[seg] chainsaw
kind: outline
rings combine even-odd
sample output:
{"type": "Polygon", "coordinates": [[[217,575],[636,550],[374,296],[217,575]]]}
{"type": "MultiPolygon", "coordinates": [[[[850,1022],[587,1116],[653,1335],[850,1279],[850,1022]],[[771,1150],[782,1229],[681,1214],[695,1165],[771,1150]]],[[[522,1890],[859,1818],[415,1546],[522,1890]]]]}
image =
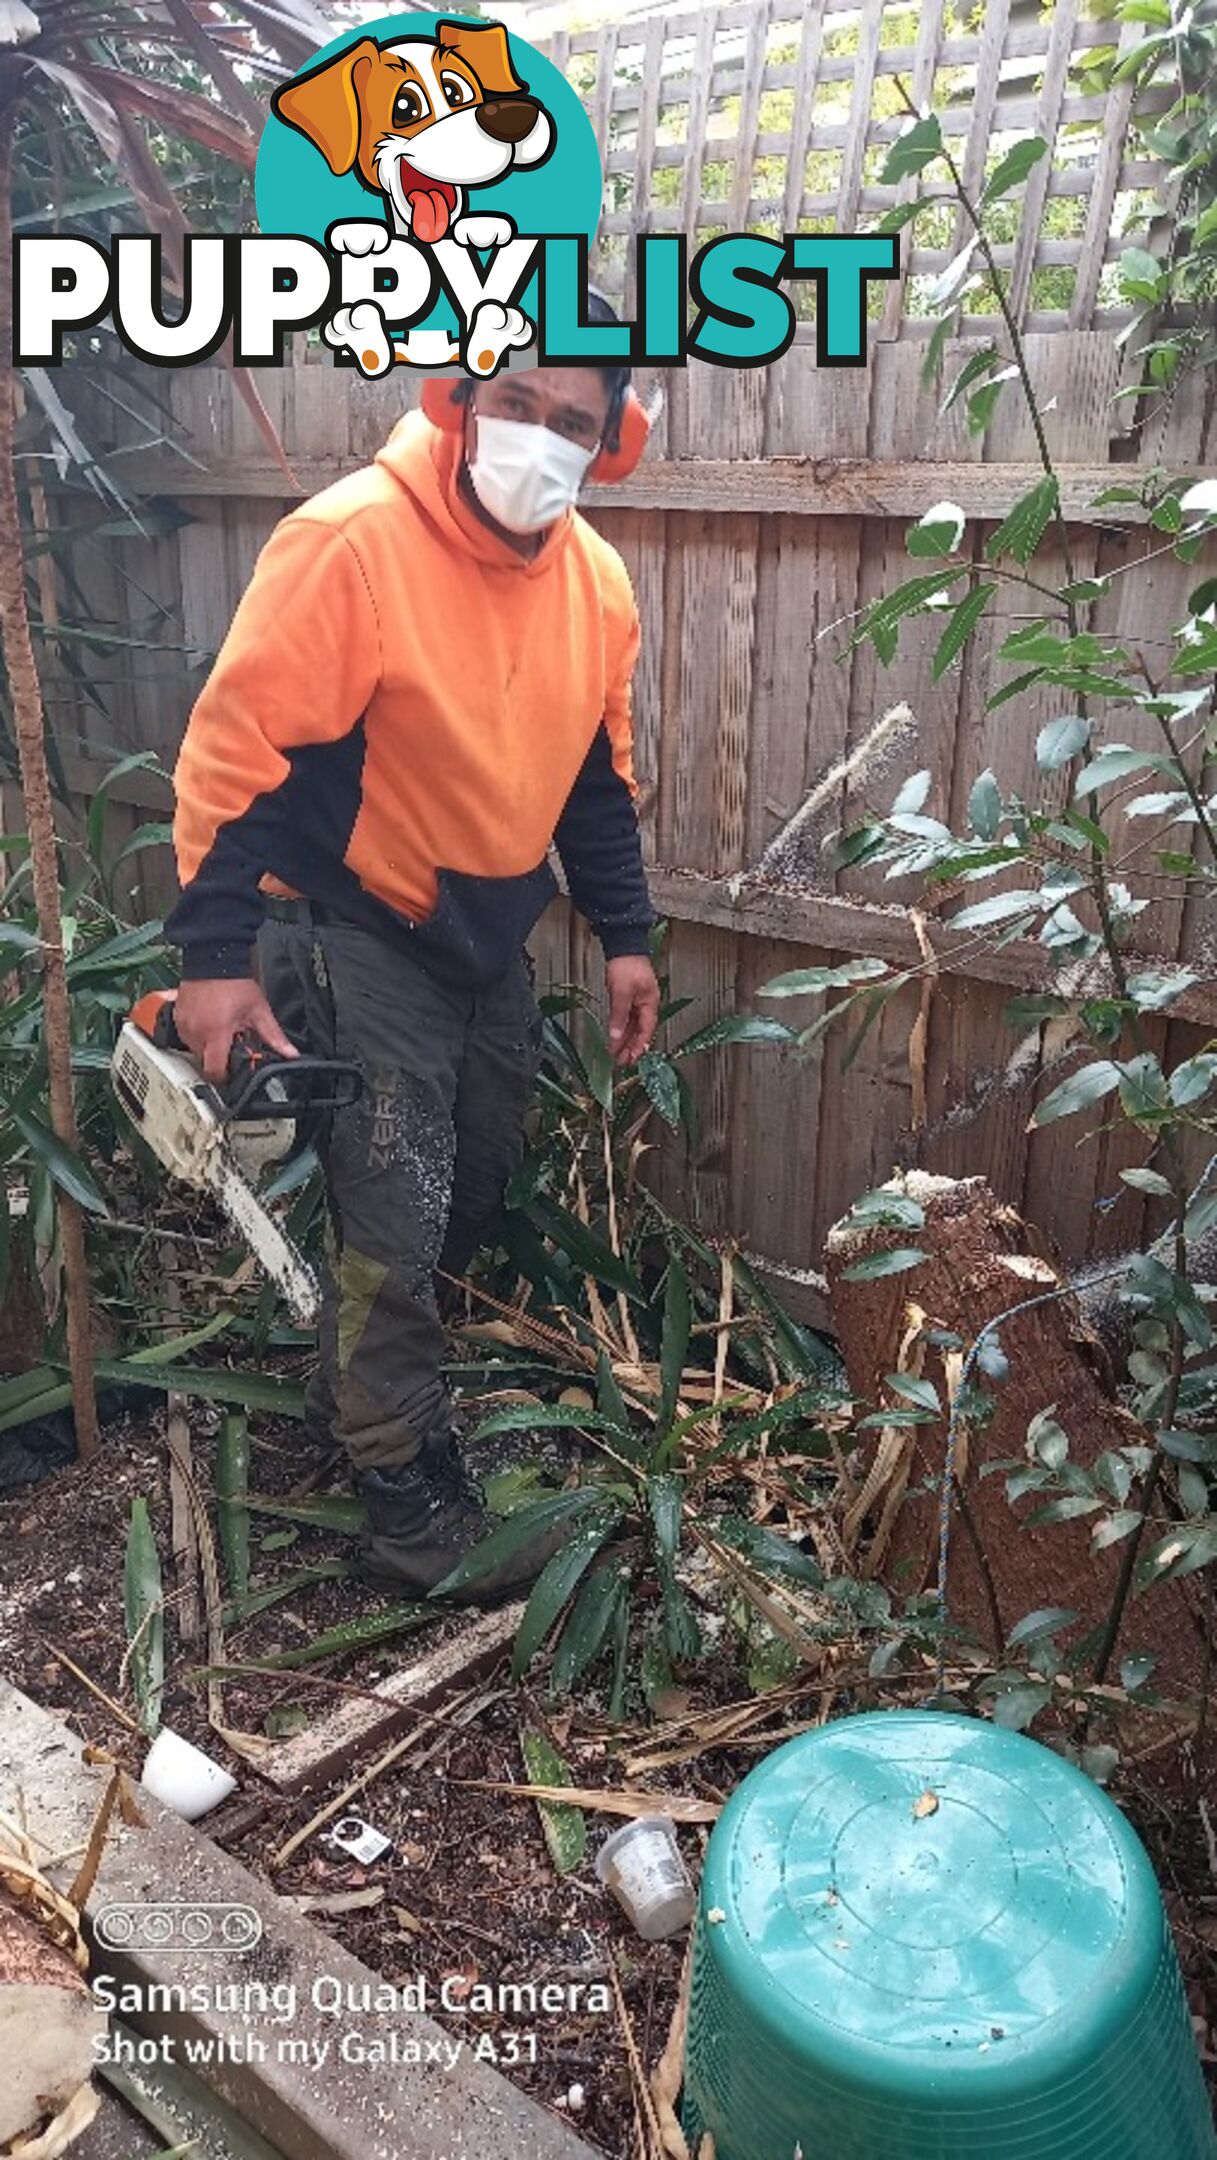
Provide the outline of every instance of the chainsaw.
{"type": "Polygon", "coordinates": [[[348,1061],[307,1056],[285,1059],[247,1030],[234,1037],[227,1078],[220,1087],[208,1081],[176,1029],[173,992],[150,992],[137,1002],[120,1032],[110,1065],[114,1092],[158,1162],[188,1186],[211,1192],[303,1327],[317,1324],[320,1295],[317,1276],[255,1188],[266,1171],[300,1153],[327,1114],[356,1102],[362,1090],[361,1069],[348,1061]]]}

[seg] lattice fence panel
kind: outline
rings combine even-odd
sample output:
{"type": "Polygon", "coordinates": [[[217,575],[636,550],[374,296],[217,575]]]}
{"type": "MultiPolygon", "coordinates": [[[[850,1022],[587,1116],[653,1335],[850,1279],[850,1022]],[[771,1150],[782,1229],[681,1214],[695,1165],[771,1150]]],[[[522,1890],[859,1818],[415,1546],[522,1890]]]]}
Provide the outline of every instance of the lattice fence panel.
{"type": "MultiPolygon", "coordinates": [[[[604,158],[607,188],[594,272],[613,297],[629,299],[633,236],[648,232],[685,232],[692,248],[721,232],[745,227],[766,233],[865,230],[921,184],[884,185],[879,178],[890,147],[909,120],[909,106],[939,111],[948,147],[974,191],[1017,136],[1037,132],[1051,145],[1026,190],[993,210],[997,260],[1010,277],[1017,319],[1032,330],[1116,326],[1125,318],[1116,272],[1123,248],[1148,244],[1162,211],[1160,166],[1133,151],[1128,88],[1105,89],[1097,72],[1104,55],[1140,40],[1144,28],[1091,19],[1083,0],[988,0],[969,9],[952,0],[865,0],[737,0],[533,38],[567,73],[591,115],[604,158]]],[[[924,215],[904,242],[900,285],[873,291],[872,310],[879,336],[917,336],[934,315],[934,286],[966,240],[960,213],[949,204],[924,215]]]]}

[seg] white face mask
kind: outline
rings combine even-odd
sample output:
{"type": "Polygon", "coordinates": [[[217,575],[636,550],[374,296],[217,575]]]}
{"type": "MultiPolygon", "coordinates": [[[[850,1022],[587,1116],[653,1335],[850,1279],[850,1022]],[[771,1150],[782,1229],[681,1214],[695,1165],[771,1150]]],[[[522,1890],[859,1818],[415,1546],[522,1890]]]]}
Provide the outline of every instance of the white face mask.
{"type": "Polygon", "coordinates": [[[478,415],[476,419],[476,451],[469,467],[471,481],[482,506],[504,529],[521,534],[538,533],[557,521],[574,504],[582,482],[596,452],[564,438],[545,426],[478,415]]]}

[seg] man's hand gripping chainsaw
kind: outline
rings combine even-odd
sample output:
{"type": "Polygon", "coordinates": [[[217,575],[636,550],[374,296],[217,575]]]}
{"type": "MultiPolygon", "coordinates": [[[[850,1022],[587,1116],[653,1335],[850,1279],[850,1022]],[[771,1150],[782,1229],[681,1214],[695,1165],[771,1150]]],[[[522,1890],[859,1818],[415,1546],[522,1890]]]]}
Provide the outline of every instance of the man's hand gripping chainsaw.
{"type": "Polygon", "coordinates": [[[227,1081],[218,1088],[203,1078],[199,1065],[176,1032],[173,993],[153,992],[138,1001],[120,1032],[111,1067],[114,1090],[140,1135],[163,1166],[186,1184],[212,1193],[302,1326],[316,1324],[320,1292],[315,1273],[256,1191],[256,1180],[270,1167],[300,1151],[323,1116],[354,1103],[363,1088],[360,1069],[348,1061],[305,1056],[284,1060],[248,1032],[235,1036],[227,1081]]]}

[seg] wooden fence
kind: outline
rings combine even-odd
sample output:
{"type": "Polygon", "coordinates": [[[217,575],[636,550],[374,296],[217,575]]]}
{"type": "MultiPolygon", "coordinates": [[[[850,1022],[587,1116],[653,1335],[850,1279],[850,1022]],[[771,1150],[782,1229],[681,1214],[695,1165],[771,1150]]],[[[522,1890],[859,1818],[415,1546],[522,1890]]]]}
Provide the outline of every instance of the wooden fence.
{"type": "MultiPolygon", "coordinates": [[[[975,548],[1035,477],[1035,444],[1019,399],[1009,390],[981,436],[923,385],[915,280],[938,266],[914,253],[898,311],[878,323],[866,370],[820,370],[802,339],[770,370],[672,373],[653,452],[630,483],[592,493],[589,513],[628,561],[645,626],[634,699],[643,824],[656,901],[670,923],[671,983],[702,1015],[761,1006],[757,990],[779,971],[860,954],[919,958],[914,887],[825,869],[821,841],[868,804],[885,808],[904,775],[931,768],[930,814],[959,814],[974,776],[991,765],[1005,789],[1038,799],[1034,736],[1061,703],[1034,692],[986,714],[987,690],[1006,675],[995,648],[1028,607],[1013,585],[964,662],[934,682],[932,621],[907,632],[892,669],[844,648],[856,609],[908,573],[905,524],[943,498],[963,506],[975,548]],[[744,877],[785,822],[897,698],[916,716],[876,766],[835,788],[778,881],[744,877]]],[[[944,40],[944,6],[863,12],[777,0],[575,36],[554,48],[586,93],[608,151],[609,178],[633,173],[634,194],[605,224],[758,222],[757,163],[773,159],[796,170],[799,215],[820,215],[805,173],[825,140],[824,94],[842,104],[843,224],[877,208],[872,150],[892,135],[877,89],[906,67],[919,97],[951,70],[964,165],[979,171],[997,130],[1030,124],[1092,134],[1090,164],[1050,162],[1027,240],[1010,242],[1032,373],[1061,475],[1077,574],[1128,569],[1152,544],[1140,506],[1090,507],[1114,467],[1198,470],[1217,459],[1213,387],[1195,379],[1157,414],[1114,401],[1123,362],[1102,307],[1101,260],[1116,195],[1153,177],[1124,154],[1124,114],[1072,89],[1065,63],[1102,32],[1066,0],[1045,14],[988,5],[979,35],[944,40]],[[721,202],[701,201],[722,111],[747,154],[721,202]],[[1043,270],[1072,274],[1072,296],[1042,324],[1035,286],[1043,270]],[[1044,240],[1057,197],[1086,209],[1075,240],[1044,240]],[[672,156],[670,110],[682,96],[691,166],[672,156]],[[676,204],[657,204],[645,175],[684,175],[676,204]],[[833,26],[851,23],[861,46],[839,50],[833,26]],[[962,104],[969,69],[978,85],[973,119],[962,104]],[[885,34],[898,14],[909,45],[885,34]]],[[[1016,1041],[1001,1019],[1010,991],[1043,980],[1039,947],[980,954],[930,921],[938,975],[892,999],[844,1077],[833,1037],[809,1059],[754,1049],[698,1061],[699,1136],[688,1161],[669,1156],[664,1178],[703,1222],[796,1277],[814,1272],[825,1229],[856,1195],[909,1160],[952,1173],[982,1170],[1074,1257],[1134,1247],[1146,1233],[1145,1201],[1118,1181],[1128,1144],[1114,1134],[1079,1148],[1072,1124],[1026,1137],[1047,1040],[1006,1073],[1016,1041]]],[[[82,490],[47,487],[45,516],[80,527],[67,586],[46,585],[43,609],[64,631],[49,660],[53,724],[74,787],[89,795],[115,753],[154,747],[170,761],[191,703],[270,528],[293,498],[223,370],[125,371],[120,379],[67,373],[57,380],[89,446],[147,504],[150,538],[116,541],[90,529],[103,513],[82,490]],[[63,626],[89,618],[121,642],[91,645],[63,626]]],[[[370,456],[402,407],[400,383],[372,386],[312,361],[259,377],[301,489],[309,493],[370,456]]],[[[1197,576],[1164,557],[1143,577],[1118,577],[1097,606],[1097,628],[1156,652],[1197,576]]],[[[1202,924],[1166,902],[1144,919],[1138,946],[1165,956],[1187,951],[1201,979],[1168,1032],[1182,1041],[1217,1025],[1217,962],[1202,924]]],[[[537,935],[546,977],[599,985],[600,963],[590,935],[559,902],[537,935]]],[[[116,788],[112,840],[165,807],[164,785],[136,772],[116,788]]],[[[945,357],[949,374],[987,326],[978,316],[945,357]]],[[[1146,741],[1149,722],[1120,716],[1121,740],[1146,741]]],[[[166,857],[133,859],[154,886],[166,857]]],[[[1062,566],[1047,549],[1037,571],[1050,585],[1062,566]]]]}

